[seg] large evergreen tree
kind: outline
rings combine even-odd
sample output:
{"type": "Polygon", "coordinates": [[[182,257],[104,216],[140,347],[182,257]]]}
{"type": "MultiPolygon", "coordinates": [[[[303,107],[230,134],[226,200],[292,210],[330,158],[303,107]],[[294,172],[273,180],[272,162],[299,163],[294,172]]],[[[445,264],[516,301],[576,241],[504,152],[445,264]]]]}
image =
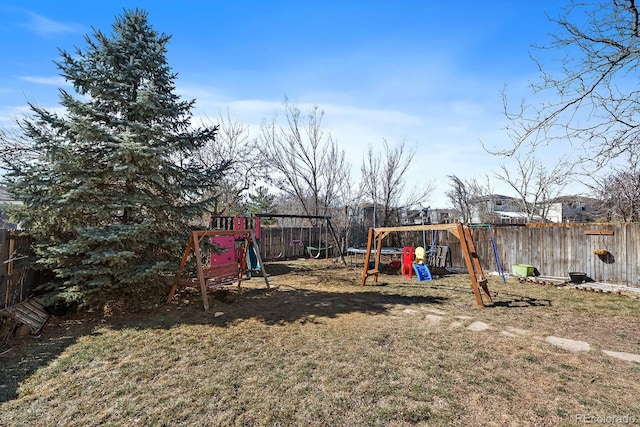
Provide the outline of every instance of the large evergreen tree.
{"type": "Polygon", "coordinates": [[[210,201],[202,198],[206,188],[214,184],[227,167],[224,163],[205,171],[192,160],[192,153],[216,136],[217,127],[194,128],[191,124],[193,100],[183,101],[175,93],[175,74],[168,65],[166,55],[169,36],[156,32],[149,23],[146,11],[126,10],[113,24],[110,37],[97,30],[85,38],[87,46],[72,53],[61,51],[61,60],[56,63],[63,77],[74,86],[75,95],[60,89],[60,103],[65,111],[59,114],[31,105],[31,113],[19,122],[25,138],[31,141],[37,158],[27,163],[10,165],[7,183],[11,192],[25,204],[18,218],[36,238],[39,263],[55,272],[64,282],[61,288],[67,296],[84,297],[96,290],[105,290],[137,285],[153,280],[161,272],[175,269],[186,238],[190,221],[201,216],[210,201]]]}

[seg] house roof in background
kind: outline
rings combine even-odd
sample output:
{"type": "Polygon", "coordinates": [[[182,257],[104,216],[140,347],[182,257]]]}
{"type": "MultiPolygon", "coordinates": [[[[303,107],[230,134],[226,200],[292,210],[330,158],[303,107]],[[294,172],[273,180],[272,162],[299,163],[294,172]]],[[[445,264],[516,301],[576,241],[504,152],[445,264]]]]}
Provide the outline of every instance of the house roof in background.
{"type": "Polygon", "coordinates": [[[6,187],[0,186],[0,202],[13,202],[15,201],[9,194],[6,189],[6,187]]]}
{"type": "MultiPolygon", "coordinates": [[[[515,219],[525,219],[525,221],[528,217],[528,214],[525,212],[515,212],[503,211],[500,211],[495,213],[501,216],[501,217],[515,219]]],[[[533,215],[532,218],[534,220],[542,220],[542,217],[539,215],[533,215]]]]}
{"type": "Polygon", "coordinates": [[[492,201],[490,202],[501,200],[517,200],[516,198],[499,194],[487,194],[489,195],[479,196],[474,198],[469,201],[475,203],[479,202],[486,201],[492,201]]]}
{"type": "Polygon", "coordinates": [[[560,196],[547,201],[553,203],[572,203],[576,202],[591,203],[597,203],[598,199],[592,197],[581,195],[567,195],[563,196],[560,196]]]}

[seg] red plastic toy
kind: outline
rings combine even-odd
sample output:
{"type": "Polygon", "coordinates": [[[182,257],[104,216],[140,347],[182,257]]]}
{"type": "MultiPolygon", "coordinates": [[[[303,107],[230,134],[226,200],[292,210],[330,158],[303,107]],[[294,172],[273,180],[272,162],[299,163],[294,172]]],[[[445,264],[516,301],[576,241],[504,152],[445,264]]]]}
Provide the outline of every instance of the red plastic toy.
{"type": "Polygon", "coordinates": [[[403,247],[402,264],[402,273],[403,277],[412,278],[413,272],[412,263],[413,265],[414,251],[413,247],[403,247]]]}

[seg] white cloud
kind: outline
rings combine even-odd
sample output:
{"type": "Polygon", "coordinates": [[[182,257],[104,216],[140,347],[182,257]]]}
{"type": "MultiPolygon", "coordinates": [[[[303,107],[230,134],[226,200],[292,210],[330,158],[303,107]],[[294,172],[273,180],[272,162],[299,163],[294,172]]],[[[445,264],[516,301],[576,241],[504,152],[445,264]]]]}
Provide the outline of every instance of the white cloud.
{"type": "Polygon", "coordinates": [[[78,34],[82,34],[84,30],[83,26],[73,23],[67,23],[56,21],[32,12],[25,12],[28,16],[28,21],[20,25],[42,36],[49,36],[57,34],[63,34],[67,33],[78,34]]]}
{"type": "Polygon", "coordinates": [[[19,79],[27,82],[45,85],[60,86],[71,86],[63,77],[59,76],[50,77],[34,76],[20,76],[19,79]]]}
{"type": "MultiPolygon", "coordinates": [[[[479,140],[495,141],[505,137],[501,130],[503,117],[491,110],[486,99],[479,101],[461,99],[439,104],[435,106],[427,103],[407,111],[390,108],[360,108],[359,101],[351,100],[346,96],[339,96],[332,100],[325,93],[324,100],[329,102],[317,102],[318,107],[325,112],[324,127],[345,151],[346,157],[352,166],[352,185],[357,185],[362,157],[370,145],[379,150],[384,138],[392,145],[403,140],[416,151],[413,167],[407,173],[407,187],[413,187],[414,183],[435,181],[438,186],[431,200],[425,202],[441,208],[447,204],[444,193],[448,187],[448,175],[457,175],[464,179],[483,176],[495,166],[497,159],[484,151],[479,140]]],[[[206,122],[216,121],[220,112],[226,114],[227,108],[232,119],[237,120],[250,127],[251,133],[256,136],[262,122],[275,114],[283,119],[284,111],[282,99],[233,99],[215,88],[195,85],[180,88],[181,95],[197,99],[194,119],[204,118],[206,122]]],[[[303,111],[315,105],[315,103],[295,100],[296,105],[303,111]]]]}

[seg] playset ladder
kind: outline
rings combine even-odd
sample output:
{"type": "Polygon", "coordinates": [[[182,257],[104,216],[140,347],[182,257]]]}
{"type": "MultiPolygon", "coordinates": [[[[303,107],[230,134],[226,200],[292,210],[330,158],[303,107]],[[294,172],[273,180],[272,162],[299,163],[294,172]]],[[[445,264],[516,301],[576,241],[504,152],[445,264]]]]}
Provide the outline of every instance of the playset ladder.
{"type": "Polygon", "coordinates": [[[475,295],[477,306],[484,306],[484,302],[480,290],[481,288],[490,302],[492,301],[487,284],[487,280],[484,275],[476,249],[470,231],[469,227],[465,227],[462,223],[458,223],[457,232],[461,245],[462,251],[471,281],[471,286],[475,295]]]}

